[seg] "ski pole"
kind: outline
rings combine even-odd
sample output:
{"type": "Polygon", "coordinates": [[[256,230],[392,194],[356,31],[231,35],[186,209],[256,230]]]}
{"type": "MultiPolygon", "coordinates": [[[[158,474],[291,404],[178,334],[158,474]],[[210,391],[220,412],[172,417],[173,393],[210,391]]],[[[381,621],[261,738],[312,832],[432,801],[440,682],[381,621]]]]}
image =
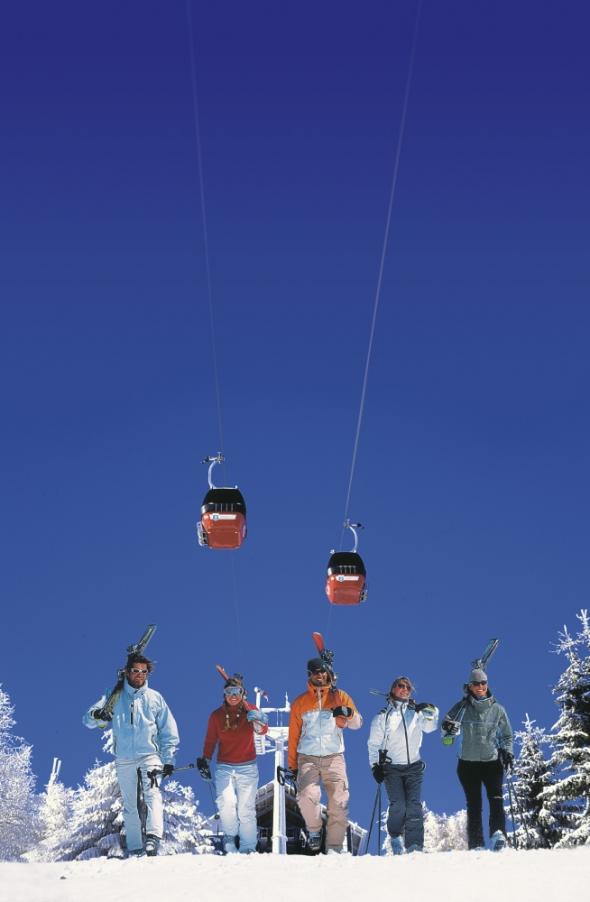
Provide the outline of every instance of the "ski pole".
{"type": "MultiPolygon", "coordinates": [[[[512,781],[512,772],[510,772],[510,778],[507,771],[507,783],[509,795],[511,814],[514,824],[514,820],[512,804],[512,796],[513,794],[516,801],[516,810],[525,833],[526,839],[526,848],[532,848],[531,841],[525,814],[520,803],[517,792],[512,781]]],[[[518,848],[518,844],[516,844],[516,848],[518,848]]]]}
{"type": "Polygon", "coordinates": [[[518,842],[516,836],[516,823],[514,811],[512,787],[510,778],[508,772],[506,772],[506,783],[508,791],[510,813],[512,822],[512,843],[514,848],[518,850],[518,842]]]}
{"type": "Polygon", "coordinates": [[[380,857],[381,853],[381,834],[382,812],[382,806],[381,802],[382,798],[381,791],[382,786],[379,783],[378,788],[379,814],[378,829],[377,838],[378,836],[378,848],[377,853],[380,857]]]}
{"type": "Polygon", "coordinates": [[[369,847],[374,821],[377,804],[380,799],[380,785],[378,785],[376,793],[375,800],[372,811],[368,836],[367,839],[366,850],[365,854],[369,854],[369,847]]]}

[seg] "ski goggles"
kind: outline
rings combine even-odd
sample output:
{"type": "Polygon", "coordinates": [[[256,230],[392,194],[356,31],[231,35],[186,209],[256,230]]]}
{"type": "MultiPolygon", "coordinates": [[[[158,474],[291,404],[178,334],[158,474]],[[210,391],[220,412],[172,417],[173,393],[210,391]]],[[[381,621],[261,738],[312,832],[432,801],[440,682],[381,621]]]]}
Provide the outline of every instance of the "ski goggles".
{"type": "Polygon", "coordinates": [[[148,671],[147,669],[131,668],[130,667],[129,673],[134,674],[138,674],[147,675],[148,671]]]}
{"type": "Polygon", "coordinates": [[[227,697],[234,697],[243,695],[244,691],[242,687],[238,686],[229,686],[224,689],[224,695],[227,697]]]}

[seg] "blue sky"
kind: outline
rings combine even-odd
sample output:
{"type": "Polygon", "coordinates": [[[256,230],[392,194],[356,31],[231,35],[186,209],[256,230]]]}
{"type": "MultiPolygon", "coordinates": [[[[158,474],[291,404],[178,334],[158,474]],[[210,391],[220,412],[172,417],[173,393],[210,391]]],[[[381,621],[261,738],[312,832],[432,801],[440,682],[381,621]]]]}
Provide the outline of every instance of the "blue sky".
{"type": "MultiPolygon", "coordinates": [[[[490,676],[515,725],[526,713],[549,726],[556,717],[550,689],[561,668],[549,649],[559,627],[589,602],[589,424],[588,100],[587,10],[585,4],[424,2],[350,510],[366,526],[360,546],[368,569],[369,601],[357,609],[330,609],[322,588],[328,553],[339,541],[417,2],[256,4],[191,4],[227,480],[243,489],[249,509],[249,537],[239,553],[198,549],[193,528],[208,484],[201,458],[219,449],[185,3],[132,2],[89,8],[73,2],[20,4],[2,12],[0,65],[3,84],[1,166],[0,376],[3,618],[0,679],[15,703],[19,730],[34,746],[34,768],[43,783],[55,754],[63,759],[63,780],[75,785],[100,751],[97,736],[81,728],[81,713],[111,683],[125,647],[153,620],[159,627],[150,650],[159,663],[152,685],[164,692],[182,728],[181,764],[199,755],[208,713],[221,700],[217,661],[267,689],[276,704],[303,691],[313,629],[336,649],[340,681],[369,721],[379,702],[367,693],[403,672],[415,678],[418,697],[447,709],[458,697],[471,660],[493,635],[502,638],[490,676]]],[[[434,810],[456,810],[462,803],[452,751],[426,736],[424,798],[434,810]]],[[[366,823],[375,792],[366,761],[366,730],[347,736],[352,816],[366,823]]],[[[271,759],[261,762],[262,779],[271,777],[271,759]]],[[[206,811],[209,797],[194,780],[206,811]]]]}

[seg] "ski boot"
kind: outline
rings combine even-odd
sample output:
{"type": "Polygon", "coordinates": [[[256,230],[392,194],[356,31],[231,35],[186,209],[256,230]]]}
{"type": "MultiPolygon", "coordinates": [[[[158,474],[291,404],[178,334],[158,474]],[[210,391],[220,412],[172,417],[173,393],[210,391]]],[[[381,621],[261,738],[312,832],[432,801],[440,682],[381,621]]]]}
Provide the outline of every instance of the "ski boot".
{"type": "Polygon", "coordinates": [[[401,836],[391,836],[391,846],[393,855],[400,855],[404,854],[405,850],[404,844],[403,840],[401,836]]]}
{"type": "Polygon", "coordinates": [[[159,837],[158,837],[153,834],[147,834],[145,842],[145,852],[146,856],[151,857],[157,856],[159,848],[160,841],[159,837]]]}
{"type": "Polygon", "coordinates": [[[495,852],[503,850],[506,846],[506,838],[501,830],[496,830],[490,839],[490,850],[495,852]]]}
{"type": "Polygon", "coordinates": [[[315,854],[319,853],[321,851],[322,841],[322,831],[311,831],[308,834],[307,847],[309,851],[315,854]]]}

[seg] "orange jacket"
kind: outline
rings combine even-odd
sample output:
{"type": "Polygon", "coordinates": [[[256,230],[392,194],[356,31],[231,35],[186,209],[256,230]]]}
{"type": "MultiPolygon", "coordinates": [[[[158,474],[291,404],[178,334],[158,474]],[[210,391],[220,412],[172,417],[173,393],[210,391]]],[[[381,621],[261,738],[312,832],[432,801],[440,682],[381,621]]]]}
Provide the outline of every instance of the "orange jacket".
{"type": "Polygon", "coordinates": [[[362,725],[362,718],[350,696],[342,690],[327,686],[317,688],[308,683],[307,691],[296,698],[292,704],[290,713],[289,732],[288,767],[293,770],[298,768],[297,754],[317,756],[333,755],[344,751],[343,729],[337,726],[332,710],[339,706],[347,706],[352,708],[354,712],[347,722],[347,727],[358,730],[362,725]]]}

